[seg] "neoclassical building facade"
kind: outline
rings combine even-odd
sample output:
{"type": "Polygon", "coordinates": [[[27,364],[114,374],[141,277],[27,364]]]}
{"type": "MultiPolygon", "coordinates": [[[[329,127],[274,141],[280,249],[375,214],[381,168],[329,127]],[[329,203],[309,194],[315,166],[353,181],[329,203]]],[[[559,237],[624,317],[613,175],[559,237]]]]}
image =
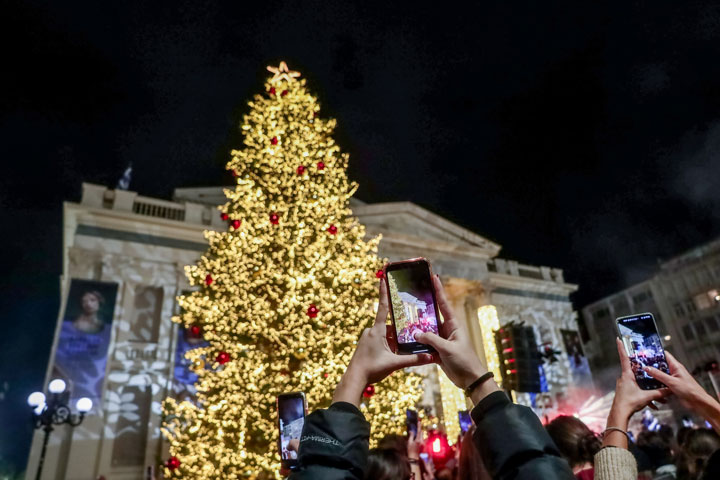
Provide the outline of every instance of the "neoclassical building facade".
{"type": "MultiPolygon", "coordinates": [[[[170,319],[178,311],[174,297],[189,289],[183,267],[194,263],[206,249],[203,230],[227,228],[215,208],[226,201],[220,187],[176,189],[172,201],[143,197],[134,192],[85,183],[80,203],[64,203],[62,302],[46,380],[51,378],[70,286],[74,279],[117,285],[104,379],[99,400],[81,426],[74,428],[60,427],[53,433],[46,455],[43,480],[83,480],[98,478],[125,480],[147,478],[148,467],[162,462],[165,447],[160,435],[161,403],[166,396],[178,393],[175,368],[180,330],[170,319]]],[[[350,207],[371,236],[381,234],[380,255],[392,261],[421,256],[428,258],[446,286],[457,317],[466,324],[478,354],[492,361],[492,329],[512,321],[533,325],[539,345],[559,353],[544,365],[545,392],[539,395],[517,394],[517,401],[533,406],[540,416],[557,412],[573,395],[573,386],[588,379],[578,378],[572,370],[561,331],[577,331],[576,318],[569,296],[578,286],[566,283],[560,269],[526,265],[499,257],[501,246],[410,202],[367,204],[353,200],[350,207]]],[[[449,428],[465,401],[456,389],[450,389],[435,366],[425,366],[425,388],[422,404],[449,428]]],[[[34,437],[26,478],[34,478],[42,442],[40,432],[34,437]]]]}

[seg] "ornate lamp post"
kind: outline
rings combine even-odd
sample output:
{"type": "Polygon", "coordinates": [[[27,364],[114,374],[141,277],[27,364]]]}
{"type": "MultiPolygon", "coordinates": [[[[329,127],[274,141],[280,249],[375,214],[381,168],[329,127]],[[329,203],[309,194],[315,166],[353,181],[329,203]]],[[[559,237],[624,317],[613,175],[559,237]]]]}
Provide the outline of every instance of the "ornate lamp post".
{"type": "Polygon", "coordinates": [[[86,397],[78,399],[76,403],[77,414],[73,413],[67,405],[69,398],[69,393],[66,389],[66,383],[60,379],[53,379],[48,386],[48,398],[41,392],[33,392],[27,399],[28,405],[33,408],[33,421],[35,429],[43,429],[45,433],[36,476],[36,480],[40,480],[47,446],[50,434],[54,429],[54,425],[68,424],[72,427],[79,425],[84,420],[85,414],[92,409],[92,400],[86,397]]]}

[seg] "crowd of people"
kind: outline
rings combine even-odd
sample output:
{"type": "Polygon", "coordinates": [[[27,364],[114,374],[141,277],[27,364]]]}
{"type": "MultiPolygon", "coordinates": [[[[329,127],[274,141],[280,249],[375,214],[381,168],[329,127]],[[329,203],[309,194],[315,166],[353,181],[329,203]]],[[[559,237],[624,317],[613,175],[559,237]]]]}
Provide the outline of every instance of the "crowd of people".
{"type": "Polygon", "coordinates": [[[544,426],[530,408],[513,403],[499,387],[478,357],[463,326],[456,322],[439,278],[434,275],[433,282],[444,321],[438,335],[428,332],[418,334],[417,340],[435,347],[436,354],[396,355],[386,337],[387,297],[384,284],[380,285],[380,300],[375,326],[364,331],[345,373],[336,388],[331,406],[311,413],[306,419],[298,449],[299,468],[289,474],[290,479],[423,480],[483,479],[552,480],[592,479],[603,480],[701,480],[720,479],[720,404],[699,385],[681,363],[667,352],[669,375],[651,366],[642,367],[647,374],[663,383],[667,388],[645,391],[638,386],[630,359],[618,338],[617,345],[622,367],[605,431],[598,436],[576,417],[561,416],[544,426]],[[475,407],[471,413],[473,425],[462,439],[458,458],[452,467],[436,471],[421,459],[422,432],[410,437],[393,435],[383,439],[375,449],[369,450],[370,426],[358,408],[365,385],[379,382],[397,369],[437,362],[451,381],[466,392],[475,407]],[[631,441],[628,429],[629,417],[646,407],[657,408],[656,402],[663,403],[672,395],[686,408],[704,418],[712,428],[682,428],[676,434],[668,427],[641,433],[636,442],[631,441]]]}

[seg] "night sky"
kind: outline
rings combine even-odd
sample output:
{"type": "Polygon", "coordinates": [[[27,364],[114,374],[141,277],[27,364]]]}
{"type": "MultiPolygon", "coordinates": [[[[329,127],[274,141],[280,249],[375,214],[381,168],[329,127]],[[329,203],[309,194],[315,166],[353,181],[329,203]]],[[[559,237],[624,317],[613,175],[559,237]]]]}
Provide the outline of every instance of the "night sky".
{"type": "Polygon", "coordinates": [[[174,187],[230,184],[224,166],[230,149],[241,145],[238,125],[252,95],[261,92],[266,66],[286,59],[291,68],[301,71],[323,106],[322,114],[338,118],[337,140],[351,156],[349,176],[361,184],[357,197],[368,202],[410,200],[503,245],[502,256],[532,264],[564,268],[567,280],[581,286],[573,298],[576,308],[647,276],[661,260],[720,235],[720,60],[720,5],[712,1],[500,2],[367,2],[297,1],[227,2],[175,2],[3,2],[0,33],[3,63],[0,79],[0,215],[2,228],[0,311],[3,333],[0,361],[0,455],[23,464],[30,436],[25,399],[30,390],[40,389],[58,308],[62,244],[62,201],[78,201],[82,181],[114,186],[128,163],[134,164],[131,189],[147,196],[169,198],[174,187]]]}

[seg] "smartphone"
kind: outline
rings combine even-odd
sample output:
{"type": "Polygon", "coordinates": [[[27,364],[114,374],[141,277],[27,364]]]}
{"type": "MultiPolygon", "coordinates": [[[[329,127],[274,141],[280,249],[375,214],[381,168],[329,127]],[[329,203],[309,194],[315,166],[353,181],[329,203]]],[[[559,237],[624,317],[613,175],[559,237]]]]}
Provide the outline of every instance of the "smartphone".
{"type": "Polygon", "coordinates": [[[406,426],[409,437],[416,437],[418,430],[418,412],[414,410],[408,409],[406,411],[406,426]]]}
{"type": "Polygon", "coordinates": [[[644,390],[658,389],[665,387],[663,383],[653,378],[644,371],[642,367],[651,366],[669,374],[668,364],[654,318],[651,313],[643,313],[622,317],[616,319],[619,336],[630,359],[633,372],[639,387],[644,390]]]}
{"type": "Polygon", "coordinates": [[[419,342],[414,338],[418,333],[427,332],[438,334],[438,319],[440,318],[437,306],[436,296],[431,279],[431,268],[429,262],[422,257],[403,261],[390,263],[385,266],[385,275],[395,338],[397,339],[397,354],[410,354],[436,351],[430,346],[419,342]]]}
{"type": "Polygon", "coordinates": [[[297,454],[298,449],[307,409],[305,394],[302,392],[292,392],[282,394],[277,397],[278,427],[279,431],[279,450],[282,467],[292,470],[296,469],[298,465],[297,454]]]}
{"type": "Polygon", "coordinates": [[[469,411],[466,410],[458,412],[458,416],[461,433],[464,434],[469,430],[472,423],[471,417],[469,411]]]}

